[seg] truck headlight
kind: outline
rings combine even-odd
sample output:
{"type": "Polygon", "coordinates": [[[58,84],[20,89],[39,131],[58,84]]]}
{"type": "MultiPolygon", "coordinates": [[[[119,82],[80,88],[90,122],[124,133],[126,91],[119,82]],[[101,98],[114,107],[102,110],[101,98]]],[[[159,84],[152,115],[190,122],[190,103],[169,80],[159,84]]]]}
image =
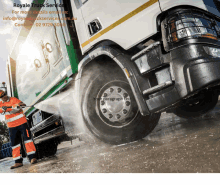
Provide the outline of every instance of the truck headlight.
{"type": "Polygon", "coordinates": [[[203,25],[202,20],[198,18],[187,18],[182,20],[176,21],[177,35],[177,37],[180,39],[187,37],[191,37],[196,36],[201,37],[205,37],[217,40],[217,35],[215,31],[207,28],[203,25]]]}
{"type": "Polygon", "coordinates": [[[210,27],[209,24],[211,25],[211,22],[204,18],[198,17],[194,17],[190,15],[181,15],[179,19],[179,20],[172,19],[170,22],[171,27],[169,37],[169,41],[172,42],[176,42],[182,39],[187,38],[193,38],[204,37],[216,40],[218,40],[217,35],[217,33],[214,27],[210,27]]]}
{"type": "Polygon", "coordinates": [[[219,19],[218,21],[216,17],[213,17],[199,10],[180,10],[175,12],[169,16],[162,22],[163,28],[162,27],[163,37],[163,41],[167,43],[165,44],[171,45],[177,43],[182,40],[187,39],[198,38],[196,39],[202,38],[206,38],[211,39],[217,41],[219,36],[220,36],[220,29],[219,25],[220,25],[219,19]]]}
{"type": "Polygon", "coordinates": [[[204,47],[204,48],[207,54],[215,57],[220,57],[220,48],[211,47],[205,46],[204,47]]]}

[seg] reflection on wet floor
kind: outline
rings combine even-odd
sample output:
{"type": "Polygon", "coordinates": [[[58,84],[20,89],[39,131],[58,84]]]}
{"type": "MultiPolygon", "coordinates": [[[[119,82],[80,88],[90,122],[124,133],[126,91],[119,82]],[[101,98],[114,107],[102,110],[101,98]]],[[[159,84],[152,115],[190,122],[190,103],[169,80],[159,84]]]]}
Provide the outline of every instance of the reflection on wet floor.
{"type": "Polygon", "coordinates": [[[67,173],[79,173],[84,172],[88,173],[92,172],[99,173],[142,173],[161,172],[165,173],[174,172],[184,172],[188,173],[193,172],[220,172],[220,144],[219,146],[220,138],[220,118],[219,109],[217,106],[216,109],[207,115],[196,119],[192,119],[188,120],[179,118],[173,114],[162,114],[162,118],[157,126],[151,134],[142,140],[124,145],[114,146],[98,142],[91,142],[75,141],[71,146],[69,141],[61,144],[56,156],[40,160],[37,164],[31,165],[25,158],[24,162],[24,166],[15,170],[11,170],[9,169],[13,162],[10,158],[6,160],[4,159],[0,161],[0,172],[27,173],[29,172],[34,173],[67,173]]]}

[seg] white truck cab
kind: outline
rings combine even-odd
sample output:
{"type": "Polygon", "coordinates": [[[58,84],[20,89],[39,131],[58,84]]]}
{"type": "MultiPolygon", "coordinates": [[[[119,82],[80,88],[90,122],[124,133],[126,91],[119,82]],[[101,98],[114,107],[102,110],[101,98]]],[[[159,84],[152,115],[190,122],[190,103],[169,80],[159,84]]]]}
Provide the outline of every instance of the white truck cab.
{"type": "Polygon", "coordinates": [[[177,1],[171,0],[137,0],[135,1],[131,0],[127,1],[123,0],[89,0],[85,1],[79,0],[71,0],[73,14],[76,19],[75,23],[80,43],[81,50],[84,53],[91,49],[96,44],[106,40],[109,40],[115,43],[124,49],[127,50],[145,40],[158,32],[157,24],[157,20],[159,16],[164,12],[179,6],[187,7],[193,7],[208,11],[211,13],[219,13],[215,7],[210,7],[212,6],[211,1],[207,1],[199,0],[181,0],[177,1]]]}

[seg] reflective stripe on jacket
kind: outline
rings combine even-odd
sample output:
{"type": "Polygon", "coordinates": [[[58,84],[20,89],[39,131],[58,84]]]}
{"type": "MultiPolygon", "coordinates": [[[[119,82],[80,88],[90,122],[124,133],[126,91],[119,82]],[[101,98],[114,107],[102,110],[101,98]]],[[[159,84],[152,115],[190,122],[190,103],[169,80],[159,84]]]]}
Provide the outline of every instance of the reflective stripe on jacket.
{"type": "MultiPolygon", "coordinates": [[[[27,122],[27,120],[24,114],[23,115],[23,111],[22,109],[20,110],[15,111],[11,109],[7,109],[7,114],[5,116],[5,120],[7,124],[8,127],[10,128],[19,126],[27,122]],[[16,112],[18,113],[15,113],[16,112]]],[[[18,105],[21,101],[14,97],[10,97],[9,100],[10,101],[4,102],[0,101],[0,107],[5,106],[10,106],[14,107],[14,108],[18,106],[18,105]]],[[[4,111],[0,110],[0,114],[1,113],[4,111]]]]}

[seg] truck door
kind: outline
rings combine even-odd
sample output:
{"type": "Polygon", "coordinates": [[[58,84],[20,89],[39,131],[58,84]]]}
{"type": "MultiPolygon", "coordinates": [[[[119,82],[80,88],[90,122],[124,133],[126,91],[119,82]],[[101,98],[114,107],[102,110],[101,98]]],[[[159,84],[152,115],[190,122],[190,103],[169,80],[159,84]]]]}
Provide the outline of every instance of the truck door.
{"type": "Polygon", "coordinates": [[[156,18],[161,12],[158,1],[156,0],[94,0],[78,0],[83,3],[82,8],[82,12],[84,20],[85,20],[86,30],[89,35],[89,40],[81,46],[86,47],[90,43],[93,45],[98,42],[102,40],[111,40],[123,47],[123,48],[128,49],[134,45],[147,38],[157,32],[156,27],[156,18]]]}

